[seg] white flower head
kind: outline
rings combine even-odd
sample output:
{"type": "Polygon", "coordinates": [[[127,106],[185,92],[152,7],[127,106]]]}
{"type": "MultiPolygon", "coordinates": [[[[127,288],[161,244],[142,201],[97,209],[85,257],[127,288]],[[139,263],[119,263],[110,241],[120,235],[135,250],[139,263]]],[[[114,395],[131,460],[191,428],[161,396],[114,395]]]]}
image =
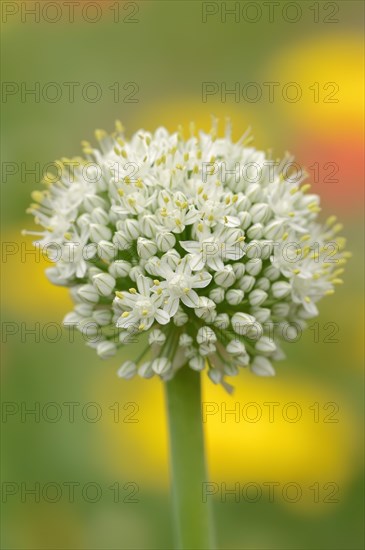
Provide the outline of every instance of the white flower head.
{"type": "Polygon", "coordinates": [[[333,216],[324,224],[318,223],[319,197],[308,193],[309,187],[287,174],[288,157],[275,164],[267,154],[245,145],[247,136],[233,143],[228,125],[224,137],[219,137],[216,122],[211,133],[200,132],[185,139],[180,131],[171,134],[162,127],[151,133],[140,130],[129,141],[119,121],[112,135],[100,130],[96,132],[99,148],[83,142],[85,157],[75,169],[74,178],[62,177],[58,183],[44,179],[46,190],[32,192],[33,203],[29,210],[42,230],[27,232],[38,236],[37,247],[45,246],[54,265],[45,272],[53,284],[69,287],[76,308],[65,317],[64,323],[95,339],[89,343],[103,359],[115,356],[119,348],[137,343],[139,356],[124,362],[117,374],[126,380],[137,374],[147,379],[157,375],[164,380],[170,379],[180,367],[208,371],[209,379],[231,390],[225,379],[246,367],[259,376],[274,375],[273,362],[284,357],[279,341],[292,340],[310,318],[318,315],[318,302],[342,282],[341,275],[349,253],[344,251],[345,240],[337,236],[342,227],[333,216]],[[85,179],[84,163],[94,163],[95,180],[85,179]],[[137,168],[132,178],[128,162],[137,168]],[[233,171],[237,164],[240,169],[238,178],[233,171]]]}

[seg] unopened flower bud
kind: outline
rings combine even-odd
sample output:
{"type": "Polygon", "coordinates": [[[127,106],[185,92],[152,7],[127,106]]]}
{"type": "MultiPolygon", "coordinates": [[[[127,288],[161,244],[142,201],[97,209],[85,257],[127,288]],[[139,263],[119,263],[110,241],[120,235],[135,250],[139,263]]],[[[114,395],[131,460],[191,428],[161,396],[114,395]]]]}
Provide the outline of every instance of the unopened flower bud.
{"type": "Polygon", "coordinates": [[[131,361],[127,361],[122,364],[117,373],[119,377],[128,380],[134,377],[137,372],[137,367],[135,363],[131,361]]]}
{"type": "Polygon", "coordinates": [[[218,287],[216,288],[211,290],[209,294],[209,298],[215,303],[218,304],[224,301],[225,295],[224,289],[222,287],[218,287]]]}
{"type": "Polygon", "coordinates": [[[97,354],[103,359],[107,359],[115,355],[117,350],[117,349],[116,345],[112,342],[108,341],[103,341],[105,342],[100,342],[97,346],[96,351],[97,349],[97,354]]]}
{"type": "Polygon", "coordinates": [[[263,336],[256,342],[255,347],[255,349],[263,353],[271,353],[276,350],[276,346],[272,339],[271,339],[267,336],[263,336]]]}
{"type": "Polygon", "coordinates": [[[226,265],[223,269],[216,272],[214,276],[214,280],[216,284],[222,286],[223,288],[227,288],[229,287],[235,282],[236,278],[235,274],[231,265],[226,265]]]}
{"type": "Polygon", "coordinates": [[[255,258],[250,260],[245,264],[246,272],[250,275],[251,275],[255,277],[261,272],[262,268],[262,260],[259,258],[255,258]]]}
{"type": "Polygon", "coordinates": [[[81,300],[85,302],[97,303],[99,300],[99,295],[96,289],[93,285],[89,284],[85,284],[87,285],[83,285],[78,289],[77,293],[81,300]]]}
{"type": "Polygon", "coordinates": [[[226,292],[226,296],[225,296],[228,303],[228,304],[233,305],[237,305],[241,303],[244,297],[244,291],[240,289],[231,289],[226,292]]]}
{"type": "Polygon", "coordinates": [[[106,326],[110,324],[112,319],[112,313],[110,310],[106,309],[96,309],[92,314],[93,320],[94,318],[98,325],[102,326],[106,326]]]}
{"type": "Polygon", "coordinates": [[[114,278],[110,274],[106,273],[101,273],[93,277],[93,283],[95,287],[98,291],[101,296],[109,296],[113,291],[115,287],[116,282],[114,278]]]}
{"type": "Polygon", "coordinates": [[[114,244],[113,243],[109,241],[101,240],[98,244],[98,249],[97,247],[99,257],[103,260],[109,262],[115,259],[116,255],[116,248],[114,244]]]}
{"type": "Polygon", "coordinates": [[[259,306],[263,304],[266,300],[268,298],[268,294],[264,291],[260,289],[255,289],[250,292],[249,297],[249,301],[252,307],[253,306],[259,306]]]}
{"type": "Polygon", "coordinates": [[[91,238],[94,242],[98,243],[102,240],[110,241],[108,240],[110,240],[112,236],[112,232],[108,226],[99,224],[92,223],[91,225],[90,223],[90,234],[91,238]]]}
{"type": "Polygon", "coordinates": [[[171,363],[167,358],[163,357],[156,359],[152,361],[152,363],[151,367],[154,372],[159,375],[165,375],[171,368],[171,363]]]}
{"type": "Polygon", "coordinates": [[[291,291],[291,287],[290,283],[283,281],[278,281],[274,283],[273,284],[271,288],[272,293],[275,298],[283,298],[289,295],[291,291]]]}
{"type": "Polygon", "coordinates": [[[159,250],[163,252],[166,252],[174,247],[176,243],[176,239],[173,233],[167,232],[161,232],[156,234],[156,242],[159,250]]]}
{"type": "Polygon", "coordinates": [[[123,278],[128,277],[130,271],[132,267],[132,266],[128,261],[122,260],[117,260],[110,264],[110,265],[108,269],[109,273],[115,278],[123,278]]]}
{"type": "Polygon", "coordinates": [[[269,205],[265,203],[256,203],[251,207],[250,212],[254,224],[259,223],[264,224],[267,222],[271,215],[271,209],[269,205]]]}
{"type": "Polygon", "coordinates": [[[155,255],[157,251],[157,247],[155,243],[151,240],[141,237],[139,237],[137,243],[137,250],[139,257],[143,259],[147,259],[155,255]]]}
{"type": "Polygon", "coordinates": [[[251,367],[252,372],[259,376],[273,376],[275,375],[275,371],[271,363],[266,357],[260,356],[256,356],[253,361],[251,367]]]}

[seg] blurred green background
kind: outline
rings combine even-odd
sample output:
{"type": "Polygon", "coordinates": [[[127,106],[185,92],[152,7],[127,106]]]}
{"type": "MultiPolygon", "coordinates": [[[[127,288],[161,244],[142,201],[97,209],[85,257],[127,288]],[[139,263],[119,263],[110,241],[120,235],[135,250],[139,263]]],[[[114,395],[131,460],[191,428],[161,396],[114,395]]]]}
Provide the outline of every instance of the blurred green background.
{"type": "Polygon", "coordinates": [[[2,98],[3,549],[139,549],[172,548],[163,386],[158,381],[120,381],[115,373],[123,358],[101,362],[77,335],[71,344],[67,333],[60,334],[53,323],[60,323],[71,302],[65,289],[53,288],[44,275],[45,262],[24,251],[31,250],[31,239],[20,235],[22,227],[32,228],[32,220],[25,214],[31,191],[40,187],[37,176],[23,173],[38,162],[41,168],[56,158],[80,155],[82,139],[92,139],[94,128],[113,129],[114,119],[122,119],[129,135],[141,127],[153,131],[158,125],[172,130],[193,120],[208,131],[212,113],[222,119],[230,115],[237,138],[250,125],[258,148],[273,148],[276,157],[288,150],[308,169],[314,190],[322,196],[323,218],[335,213],[345,225],[344,235],[353,254],[344,275],[345,283],[334,296],[323,301],[318,324],[295,344],[286,344],[287,360],[277,365],[277,377],[270,380],[254,378],[248,371],[234,380],[236,391],[231,398],[204,378],[204,400],[242,409],[251,401],[262,409],[262,418],[255,423],[253,409],[237,423],[232,414],[222,423],[220,413],[208,417],[206,428],[211,481],[230,488],[256,482],[264,491],[258,502],[248,502],[254,493],[223,502],[221,489],[213,498],[220,549],[363,549],[362,409],[363,299],[363,2],[276,2],[274,20],[269,22],[269,3],[226,2],[226,8],[240,10],[224,22],[222,2],[204,3],[192,1],[74,2],[74,23],[68,22],[68,9],[62,1],[60,20],[52,23],[60,11],[51,6],[42,14],[37,23],[20,5],[31,7],[35,2],[2,2],[3,91],[15,92],[2,98]],[[219,92],[202,101],[202,82],[225,83],[228,90],[238,82],[244,93],[237,103],[232,95],[223,103],[219,92]],[[295,82],[303,96],[296,103],[285,100],[281,94],[287,83],[295,82]],[[295,503],[281,493],[286,483],[297,482],[303,496],[295,503]],[[94,82],[101,91],[101,100],[92,102],[80,93],[87,83],[94,82]],[[262,90],[262,98],[250,103],[247,83],[255,83],[262,90]],[[53,103],[51,87],[43,98],[44,86],[53,81],[62,90],[61,98],[53,103]],[[285,406],[297,402],[303,417],[291,423],[284,414],[295,415],[285,406]],[[279,402],[273,423],[269,421],[267,402],[279,402]],[[80,83],[71,102],[67,93],[67,81],[80,83]],[[24,492],[40,483],[40,502],[24,492]],[[40,97],[21,94],[22,90],[40,85],[40,97]],[[279,484],[272,503],[265,483],[279,484]],[[276,82],[274,100],[263,83],[276,82]],[[25,408],[39,407],[40,416],[25,415],[25,408]],[[327,341],[335,323],[337,343],[327,341]],[[76,482],[72,503],[67,483],[76,482]],[[76,403],[73,423],[68,414],[72,403],[76,403]],[[138,87],[131,103],[124,101],[138,87]],[[331,178],[333,164],[339,171],[331,178]]]}

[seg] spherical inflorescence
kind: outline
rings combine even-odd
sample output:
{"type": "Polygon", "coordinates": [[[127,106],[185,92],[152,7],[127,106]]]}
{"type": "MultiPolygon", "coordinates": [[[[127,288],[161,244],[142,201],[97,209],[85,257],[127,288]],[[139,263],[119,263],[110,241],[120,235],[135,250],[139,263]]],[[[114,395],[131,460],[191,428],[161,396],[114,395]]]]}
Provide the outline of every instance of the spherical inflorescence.
{"type": "Polygon", "coordinates": [[[118,372],[121,377],[130,378],[136,374],[149,378],[156,374],[166,381],[181,367],[207,371],[213,381],[229,387],[223,377],[238,374],[240,367],[249,367],[258,375],[274,375],[272,361],[282,358],[281,340],[296,341],[309,318],[318,315],[316,303],[324,296],[333,293],[349,253],[344,252],[345,239],[336,236],[341,227],[332,216],[323,226],[318,223],[319,196],[308,193],[311,185],[303,184],[305,175],[289,155],[279,161],[249,146],[247,134],[237,142],[232,141],[228,122],[223,137],[219,137],[215,121],[210,133],[196,132],[192,124],[189,137],[185,139],[181,130],[171,134],[162,127],[151,133],[140,129],[128,142],[121,124],[117,121],[115,133],[96,131],[99,149],[83,141],[84,157],[60,160],[61,178],[49,173],[45,178],[46,190],[33,192],[34,203],[29,210],[44,229],[35,244],[43,248],[55,263],[46,273],[52,283],[69,287],[76,308],[65,317],[64,324],[74,326],[91,336],[89,343],[103,359],[112,356],[121,348],[147,332],[146,346],[139,359],[123,363],[118,372]]]}

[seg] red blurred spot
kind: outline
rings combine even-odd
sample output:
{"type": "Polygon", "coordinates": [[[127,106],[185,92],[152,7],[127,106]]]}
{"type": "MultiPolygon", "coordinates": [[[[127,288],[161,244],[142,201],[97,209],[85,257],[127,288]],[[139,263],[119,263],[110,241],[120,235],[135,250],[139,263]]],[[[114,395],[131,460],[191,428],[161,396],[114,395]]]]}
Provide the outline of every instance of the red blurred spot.
{"type": "Polygon", "coordinates": [[[312,184],[312,191],[320,195],[322,208],[326,211],[332,210],[336,213],[342,213],[346,215],[360,214],[364,201],[364,143],[363,136],[354,134],[345,137],[339,129],[338,134],[331,139],[320,137],[309,135],[301,136],[300,141],[292,149],[296,154],[297,161],[305,168],[309,175],[308,182],[312,184]]]}

